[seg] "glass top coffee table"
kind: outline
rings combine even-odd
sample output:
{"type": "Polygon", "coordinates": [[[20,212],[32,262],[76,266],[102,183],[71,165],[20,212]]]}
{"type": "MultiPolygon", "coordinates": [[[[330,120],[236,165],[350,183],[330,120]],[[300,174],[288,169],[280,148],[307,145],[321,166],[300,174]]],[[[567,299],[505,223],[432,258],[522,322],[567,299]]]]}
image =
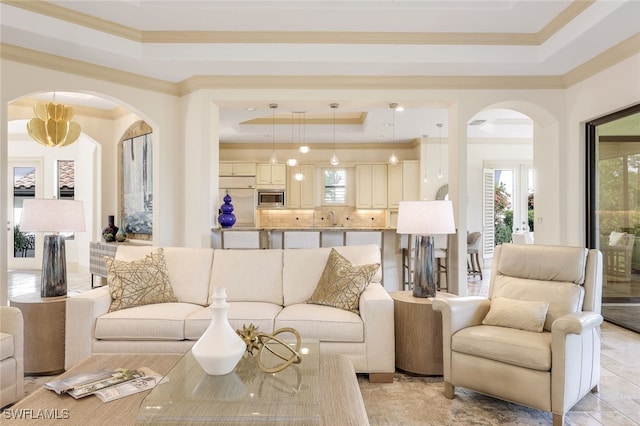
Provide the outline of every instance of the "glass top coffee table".
{"type": "Polygon", "coordinates": [[[157,385],[145,398],[140,406],[137,416],[137,424],[156,424],[160,423],[177,424],[199,423],[216,424],[274,423],[283,424],[320,424],[319,381],[319,343],[315,341],[303,341],[301,347],[301,362],[276,373],[265,373],[258,366],[256,359],[245,355],[233,371],[227,375],[217,376],[208,375],[200,366],[189,350],[167,374],[164,381],[157,385]]]}

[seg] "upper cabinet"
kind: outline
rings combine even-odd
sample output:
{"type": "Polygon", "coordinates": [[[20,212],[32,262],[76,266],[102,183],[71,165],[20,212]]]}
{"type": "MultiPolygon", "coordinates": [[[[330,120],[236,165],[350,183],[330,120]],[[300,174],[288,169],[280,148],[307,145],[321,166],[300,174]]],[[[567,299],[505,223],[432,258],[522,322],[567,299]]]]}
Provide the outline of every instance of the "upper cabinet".
{"type": "Polygon", "coordinates": [[[388,166],[388,190],[387,207],[391,209],[395,209],[399,207],[399,201],[412,201],[419,200],[419,161],[404,161],[394,166],[388,166]]]}
{"type": "Polygon", "coordinates": [[[387,208],[387,164],[358,164],[356,167],[356,208],[387,208]]]}
{"type": "Polygon", "coordinates": [[[315,208],[315,165],[302,165],[293,168],[289,168],[289,175],[286,196],[286,205],[290,208],[315,208]],[[304,175],[304,179],[298,182],[295,178],[295,174],[299,171],[304,175]]]}
{"type": "Polygon", "coordinates": [[[219,167],[219,176],[256,176],[256,163],[242,162],[220,162],[219,167]]]}
{"type": "Polygon", "coordinates": [[[267,188],[286,188],[286,164],[257,163],[256,183],[258,187],[267,188]]]}

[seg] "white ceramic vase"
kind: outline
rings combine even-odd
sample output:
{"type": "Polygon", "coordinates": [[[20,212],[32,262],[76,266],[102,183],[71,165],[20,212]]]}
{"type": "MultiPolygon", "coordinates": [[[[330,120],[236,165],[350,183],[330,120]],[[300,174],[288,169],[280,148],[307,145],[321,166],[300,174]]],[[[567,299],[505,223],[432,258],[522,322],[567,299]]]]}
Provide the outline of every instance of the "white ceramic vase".
{"type": "Polygon", "coordinates": [[[242,339],[229,324],[228,319],[228,311],[229,305],[226,301],[227,297],[224,287],[215,287],[213,295],[213,302],[210,307],[212,311],[212,317],[210,325],[205,332],[194,345],[191,350],[194,357],[207,374],[212,375],[224,375],[232,372],[235,367],[238,363],[246,350],[246,345],[242,339]]]}

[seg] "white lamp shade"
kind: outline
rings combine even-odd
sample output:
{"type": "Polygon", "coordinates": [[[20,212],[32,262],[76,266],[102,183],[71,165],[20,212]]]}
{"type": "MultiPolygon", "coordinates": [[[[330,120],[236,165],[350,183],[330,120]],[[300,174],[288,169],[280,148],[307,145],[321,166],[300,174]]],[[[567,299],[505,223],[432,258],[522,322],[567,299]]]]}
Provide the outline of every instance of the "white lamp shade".
{"type": "Polygon", "coordinates": [[[24,199],[21,217],[20,231],[26,232],[85,232],[85,223],[83,202],[78,200],[40,199],[24,199]]]}
{"type": "Polygon", "coordinates": [[[400,201],[399,208],[397,226],[397,234],[426,235],[451,234],[455,233],[455,227],[452,203],[451,201],[400,201]]]}

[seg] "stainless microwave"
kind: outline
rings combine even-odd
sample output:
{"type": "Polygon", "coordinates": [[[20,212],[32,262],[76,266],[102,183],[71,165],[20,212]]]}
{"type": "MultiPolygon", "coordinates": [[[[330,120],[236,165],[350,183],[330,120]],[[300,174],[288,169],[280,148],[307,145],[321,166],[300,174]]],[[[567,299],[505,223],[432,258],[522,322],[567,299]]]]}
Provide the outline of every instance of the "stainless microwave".
{"type": "Polygon", "coordinates": [[[285,190],[275,189],[259,189],[257,193],[257,208],[285,208],[285,190]]]}

